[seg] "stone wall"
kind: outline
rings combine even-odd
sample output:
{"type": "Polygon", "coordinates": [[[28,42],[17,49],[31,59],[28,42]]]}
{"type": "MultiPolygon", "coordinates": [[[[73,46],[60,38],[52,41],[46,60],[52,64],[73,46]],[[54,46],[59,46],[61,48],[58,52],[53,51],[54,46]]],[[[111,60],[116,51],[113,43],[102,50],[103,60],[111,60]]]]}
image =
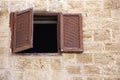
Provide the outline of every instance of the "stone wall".
{"type": "Polygon", "coordinates": [[[120,0],[0,0],[0,80],[120,80],[120,0]],[[79,54],[74,53],[70,54],[69,53],[65,53],[61,56],[29,56],[12,55],[10,47],[11,34],[9,24],[9,16],[10,12],[17,11],[29,8],[33,6],[34,10],[46,11],[58,12],[69,13],[82,13],[83,17],[83,24],[84,48],[84,52],[79,54]]]}

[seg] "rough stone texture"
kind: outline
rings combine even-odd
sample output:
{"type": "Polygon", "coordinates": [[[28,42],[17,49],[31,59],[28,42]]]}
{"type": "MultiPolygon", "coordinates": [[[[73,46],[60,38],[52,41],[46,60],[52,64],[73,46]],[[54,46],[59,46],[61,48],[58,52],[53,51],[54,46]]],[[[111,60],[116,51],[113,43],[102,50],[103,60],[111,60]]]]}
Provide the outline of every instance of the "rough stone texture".
{"type": "Polygon", "coordinates": [[[84,52],[87,53],[92,53],[93,52],[98,53],[102,52],[102,51],[104,48],[103,43],[99,42],[90,42],[92,41],[84,43],[84,52]]]}
{"type": "Polygon", "coordinates": [[[106,41],[106,40],[110,41],[110,36],[111,38],[110,31],[108,30],[95,30],[94,33],[94,37],[95,41],[106,41]]]}
{"type": "Polygon", "coordinates": [[[4,69],[9,67],[9,62],[8,57],[2,55],[1,57],[0,55],[0,69],[4,69]]]}
{"type": "Polygon", "coordinates": [[[82,77],[73,77],[73,79],[71,80],[83,80],[82,77]]]}
{"type": "Polygon", "coordinates": [[[118,43],[106,43],[105,46],[105,51],[112,52],[119,52],[120,48],[119,50],[120,44],[118,43]]]}
{"type": "Polygon", "coordinates": [[[110,77],[105,77],[104,80],[120,80],[120,79],[119,75],[118,77],[112,76],[110,77]]]}
{"type": "Polygon", "coordinates": [[[52,60],[51,61],[51,68],[54,70],[61,70],[62,66],[61,65],[61,60],[59,59],[54,59],[52,60]]]}
{"type": "Polygon", "coordinates": [[[106,75],[118,75],[118,70],[117,66],[109,66],[107,67],[103,67],[103,74],[106,75]]]}
{"type": "Polygon", "coordinates": [[[104,0],[104,7],[108,9],[112,9],[110,8],[115,9],[120,8],[120,3],[119,5],[120,1],[120,0],[114,0],[116,1],[112,0],[104,0]]]}
{"type": "Polygon", "coordinates": [[[116,62],[119,67],[120,65],[120,56],[117,56],[117,57],[116,61],[118,62],[116,62]]]}
{"type": "Polygon", "coordinates": [[[115,59],[113,55],[115,54],[106,54],[108,53],[104,54],[98,53],[99,54],[94,54],[94,61],[96,64],[105,65],[114,65],[115,63],[115,59]]]}
{"type": "Polygon", "coordinates": [[[22,57],[14,57],[16,56],[13,57],[9,60],[11,60],[11,67],[16,70],[22,70],[23,71],[27,69],[31,69],[32,67],[31,66],[31,62],[30,58],[25,57],[21,56],[22,57]]]}
{"type": "Polygon", "coordinates": [[[88,53],[84,54],[78,54],[77,57],[78,63],[89,64],[89,63],[93,63],[93,59],[92,54],[86,54],[88,53]]]}
{"type": "Polygon", "coordinates": [[[100,76],[88,76],[87,80],[102,80],[104,79],[100,76]]]}
{"type": "Polygon", "coordinates": [[[94,65],[86,65],[85,68],[85,72],[87,75],[91,75],[100,74],[100,68],[98,66],[94,65]]]}
{"type": "Polygon", "coordinates": [[[0,70],[0,80],[10,80],[11,79],[10,72],[5,70],[0,70]]]}
{"type": "Polygon", "coordinates": [[[120,80],[120,0],[0,0],[0,80],[120,80]],[[36,12],[36,10],[43,11],[57,12],[68,13],[81,13],[83,17],[83,32],[84,52],[82,53],[64,53],[60,56],[39,56],[29,55],[25,56],[21,55],[15,55],[11,53],[10,42],[11,44],[11,34],[9,22],[9,16],[10,12],[19,11],[27,9],[32,7],[36,12]]]}

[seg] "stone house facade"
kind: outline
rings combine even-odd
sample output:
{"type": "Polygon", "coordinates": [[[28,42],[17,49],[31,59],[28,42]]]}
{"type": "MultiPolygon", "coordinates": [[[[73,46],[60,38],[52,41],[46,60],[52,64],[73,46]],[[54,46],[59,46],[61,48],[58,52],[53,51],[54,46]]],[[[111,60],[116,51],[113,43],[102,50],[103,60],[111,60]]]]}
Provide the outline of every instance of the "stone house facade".
{"type": "Polygon", "coordinates": [[[120,80],[120,27],[120,0],[0,0],[0,80],[120,80]],[[71,13],[81,13],[83,17],[83,40],[84,52],[82,53],[63,53],[62,56],[38,56],[32,55],[34,56],[26,55],[16,55],[12,54],[10,45],[11,43],[11,39],[10,20],[10,14],[11,12],[23,10],[32,7],[36,12],[37,10],[42,11],[54,12],[71,13]]]}

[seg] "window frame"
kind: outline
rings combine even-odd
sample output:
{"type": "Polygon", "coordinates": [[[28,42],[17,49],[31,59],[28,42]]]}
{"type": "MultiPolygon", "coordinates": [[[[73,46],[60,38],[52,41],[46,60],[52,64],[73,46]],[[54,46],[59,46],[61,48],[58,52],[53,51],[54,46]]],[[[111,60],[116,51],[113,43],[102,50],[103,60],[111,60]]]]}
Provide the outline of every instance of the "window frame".
{"type": "MultiPolygon", "coordinates": [[[[81,28],[80,26],[80,50],[78,51],[68,51],[67,53],[74,53],[72,52],[78,53],[82,53],[83,51],[83,38],[82,23],[82,15],[80,14],[69,14],[65,13],[65,14],[57,12],[50,12],[42,11],[44,12],[40,11],[37,11],[33,12],[33,25],[34,23],[34,15],[39,16],[57,16],[57,23],[58,21],[57,26],[57,38],[58,52],[56,53],[33,53],[35,54],[31,53],[21,53],[19,54],[26,55],[48,55],[52,56],[50,55],[54,56],[63,55],[61,54],[65,52],[66,53],[66,51],[62,51],[63,47],[63,43],[62,45],[63,42],[62,39],[64,38],[60,36],[64,34],[60,34],[64,31],[62,31],[63,29],[62,28],[63,24],[62,20],[63,22],[63,17],[62,19],[63,15],[79,15],[80,17],[80,22],[81,20],[80,24],[81,28]]],[[[12,12],[10,16],[10,25],[12,34],[11,39],[14,39],[13,38],[13,34],[14,26],[13,28],[14,24],[14,13],[12,12]]],[[[12,40],[11,41],[11,43],[12,53],[16,54],[17,53],[13,52],[13,48],[14,44],[13,46],[14,41],[12,40]]]]}

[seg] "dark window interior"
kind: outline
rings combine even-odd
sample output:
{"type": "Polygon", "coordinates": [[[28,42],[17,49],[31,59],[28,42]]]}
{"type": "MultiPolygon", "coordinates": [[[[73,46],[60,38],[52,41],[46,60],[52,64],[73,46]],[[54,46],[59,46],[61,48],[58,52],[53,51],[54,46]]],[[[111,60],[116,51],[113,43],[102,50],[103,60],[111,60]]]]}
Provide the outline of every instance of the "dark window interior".
{"type": "Polygon", "coordinates": [[[57,29],[57,16],[34,16],[34,25],[33,40],[33,48],[19,52],[20,53],[57,53],[58,51],[58,41],[57,41],[58,39],[57,32],[58,34],[57,29]]]}

